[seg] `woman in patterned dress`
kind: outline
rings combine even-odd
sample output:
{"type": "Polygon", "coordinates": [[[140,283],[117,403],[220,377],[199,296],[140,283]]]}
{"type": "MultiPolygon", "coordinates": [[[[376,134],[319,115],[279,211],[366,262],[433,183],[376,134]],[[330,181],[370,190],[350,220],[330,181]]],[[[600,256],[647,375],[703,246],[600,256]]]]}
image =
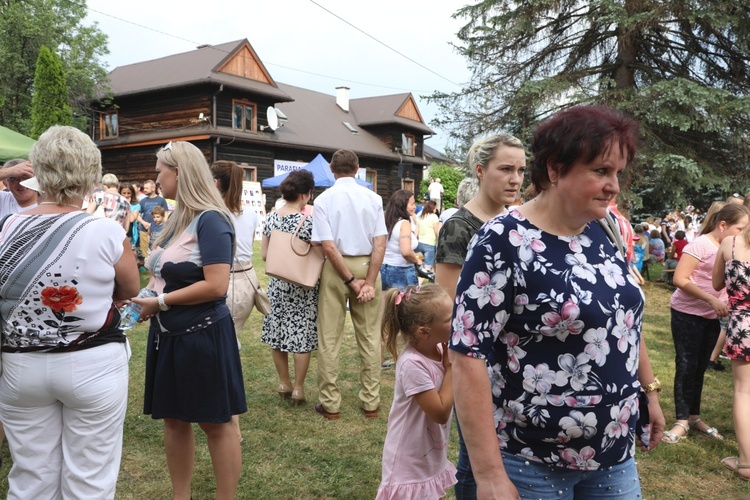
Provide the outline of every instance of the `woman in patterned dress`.
{"type": "MultiPolygon", "coordinates": [[[[271,313],[264,318],[261,340],[271,347],[273,360],[279,379],[278,392],[282,400],[291,398],[293,405],[301,405],[305,403],[304,383],[310,362],[311,353],[317,346],[318,284],[310,290],[280,279],[269,277],[268,293],[271,304],[271,313]],[[292,387],[288,361],[289,353],[293,353],[294,367],[294,383],[292,387]]],[[[302,213],[307,203],[311,200],[314,181],[312,173],[306,170],[298,170],[290,173],[280,185],[280,191],[286,203],[279,209],[270,213],[266,219],[263,234],[261,250],[263,260],[266,260],[271,231],[275,229],[293,234],[302,220],[298,237],[305,241],[310,241],[312,232],[312,217],[307,217],[302,213]]]]}
{"type": "Polygon", "coordinates": [[[734,383],[734,397],[733,412],[735,431],[739,449],[737,457],[728,457],[722,460],[724,465],[734,471],[744,480],[750,480],[750,421],[747,417],[750,412],[750,223],[744,229],[740,235],[724,239],[717,254],[713,270],[712,283],[715,290],[721,290],[726,286],[729,302],[729,319],[725,349],[727,356],[731,360],[734,383]]]}
{"type": "Polygon", "coordinates": [[[576,497],[600,498],[619,490],[618,498],[637,498],[641,491],[634,459],[636,430],[652,430],[651,449],[660,440],[665,422],[657,398],[659,384],[654,378],[641,336],[644,297],[628,272],[624,256],[597,221],[608,216],[608,204],[619,193],[618,175],[635,154],[637,123],[612,109],[599,106],[576,106],[560,112],[536,127],[532,142],[532,181],[539,194],[531,201],[490,219],[472,239],[456,290],[452,340],[456,410],[467,447],[479,497],[551,497],[569,499],[576,497]],[[651,420],[636,418],[648,408],[651,420]],[[647,397],[640,389],[651,390],[647,397]]]}

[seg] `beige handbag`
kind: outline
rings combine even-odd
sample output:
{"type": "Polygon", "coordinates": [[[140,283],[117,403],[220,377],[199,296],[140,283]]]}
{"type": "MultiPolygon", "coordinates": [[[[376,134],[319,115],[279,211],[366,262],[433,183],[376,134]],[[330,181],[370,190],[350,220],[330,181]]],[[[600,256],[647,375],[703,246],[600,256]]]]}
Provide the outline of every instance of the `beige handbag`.
{"type": "Polygon", "coordinates": [[[307,289],[314,288],[319,280],[324,260],[322,247],[313,245],[309,242],[303,241],[297,236],[302,224],[307,216],[303,215],[294,232],[290,233],[274,229],[271,232],[267,252],[266,271],[268,275],[294,284],[307,289]]]}

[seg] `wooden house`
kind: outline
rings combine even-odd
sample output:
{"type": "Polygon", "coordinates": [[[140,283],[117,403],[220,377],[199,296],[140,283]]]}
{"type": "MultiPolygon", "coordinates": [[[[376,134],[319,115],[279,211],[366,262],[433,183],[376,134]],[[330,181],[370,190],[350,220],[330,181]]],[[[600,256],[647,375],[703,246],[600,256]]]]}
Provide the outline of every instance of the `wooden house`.
{"type": "MultiPolygon", "coordinates": [[[[351,149],[358,155],[367,179],[385,200],[397,189],[418,189],[424,167],[430,163],[423,158],[424,136],[434,134],[422,118],[413,96],[409,93],[349,100],[347,87],[340,87],[331,95],[276,82],[246,39],[213,46],[202,46],[192,51],[115,68],[109,75],[93,120],[92,136],[101,150],[104,170],[116,174],[120,179],[141,181],[154,178],[155,152],[168,141],[188,140],[203,151],[208,161],[233,160],[246,169],[246,180],[262,180],[275,175],[274,167],[277,162],[311,162],[320,152],[328,161],[337,149],[351,149]]],[[[267,207],[274,200],[272,195],[267,197],[267,207]]]]}

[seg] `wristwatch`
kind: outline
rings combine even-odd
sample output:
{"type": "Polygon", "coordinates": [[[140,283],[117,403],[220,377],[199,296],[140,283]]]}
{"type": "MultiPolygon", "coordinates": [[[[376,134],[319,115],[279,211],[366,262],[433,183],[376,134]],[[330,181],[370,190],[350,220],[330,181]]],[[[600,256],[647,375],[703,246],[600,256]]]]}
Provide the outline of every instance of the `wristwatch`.
{"type": "Polygon", "coordinates": [[[167,311],[171,308],[170,307],[169,305],[165,303],[165,299],[166,293],[161,293],[163,294],[158,295],[157,299],[159,308],[162,311],[167,311]]]}
{"type": "Polygon", "coordinates": [[[649,393],[655,391],[659,394],[662,390],[662,385],[658,378],[654,378],[654,381],[647,385],[643,387],[644,391],[644,392],[649,393]]]}

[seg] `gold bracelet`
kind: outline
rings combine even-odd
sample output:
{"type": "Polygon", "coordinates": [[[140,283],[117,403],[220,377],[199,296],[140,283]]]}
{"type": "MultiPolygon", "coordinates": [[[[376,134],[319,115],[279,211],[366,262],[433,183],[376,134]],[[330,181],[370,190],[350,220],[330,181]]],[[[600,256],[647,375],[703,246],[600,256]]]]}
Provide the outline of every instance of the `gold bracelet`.
{"type": "Polygon", "coordinates": [[[659,394],[662,390],[662,385],[658,378],[655,377],[653,382],[643,387],[645,393],[650,393],[654,391],[658,392],[659,394]]]}

